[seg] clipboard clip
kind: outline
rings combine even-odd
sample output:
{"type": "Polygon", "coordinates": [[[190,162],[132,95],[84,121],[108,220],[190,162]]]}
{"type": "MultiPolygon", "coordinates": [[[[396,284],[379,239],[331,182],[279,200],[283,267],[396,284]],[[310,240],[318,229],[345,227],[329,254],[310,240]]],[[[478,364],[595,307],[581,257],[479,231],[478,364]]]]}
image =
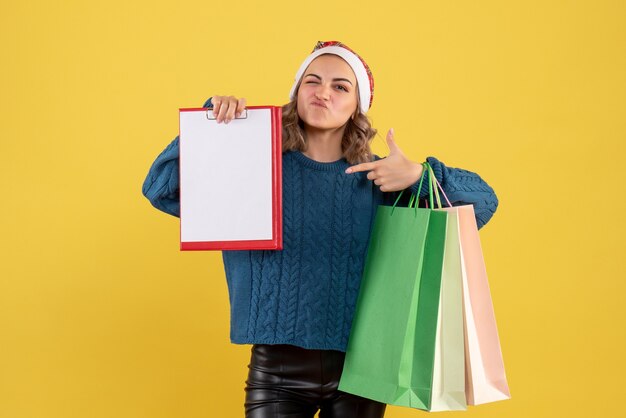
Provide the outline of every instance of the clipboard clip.
{"type": "MultiPolygon", "coordinates": [[[[216,118],[213,114],[212,109],[213,111],[213,107],[209,107],[206,112],[206,116],[208,120],[215,120],[216,118]]],[[[241,116],[236,116],[235,119],[247,119],[248,113],[248,109],[244,109],[242,112],[241,116]]]]}

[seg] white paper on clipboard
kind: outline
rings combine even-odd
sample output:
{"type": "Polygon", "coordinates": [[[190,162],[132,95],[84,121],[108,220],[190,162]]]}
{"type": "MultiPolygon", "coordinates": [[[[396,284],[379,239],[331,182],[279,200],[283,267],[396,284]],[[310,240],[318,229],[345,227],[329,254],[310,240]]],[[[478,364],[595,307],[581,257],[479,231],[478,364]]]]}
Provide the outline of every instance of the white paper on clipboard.
{"type": "Polygon", "coordinates": [[[181,243],[188,243],[272,240],[275,234],[273,211],[273,183],[272,110],[268,108],[247,109],[247,118],[232,120],[229,124],[219,123],[208,117],[207,109],[180,109],[180,159],[181,243]]]}

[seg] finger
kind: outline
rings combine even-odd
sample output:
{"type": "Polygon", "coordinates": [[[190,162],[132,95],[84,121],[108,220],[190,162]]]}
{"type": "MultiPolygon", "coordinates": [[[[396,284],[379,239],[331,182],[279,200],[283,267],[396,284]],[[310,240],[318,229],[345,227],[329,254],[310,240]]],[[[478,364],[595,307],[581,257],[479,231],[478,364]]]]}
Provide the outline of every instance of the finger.
{"type": "Polygon", "coordinates": [[[383,185],[383,183],[382,179],[378,178],[374,180],[374,184],[378,185],[379,187],[382,183],[383,185]]]}
{"type": "Polygon", "coordinates": [[[237,114],[238,118],[242,114],[244,109],[245,109],[246,104],[246,100],[245,98],[241,98],[238,100],[237,109],[237,114]]]}
{"type": "Polygon", "coordinates": [[[225,123],[227,123],[227,124],[234,119],[237,108],[238,101],[237,100],[234,96],[230,96],[228,102],[228,108],[225,119],[225,123]]]}
{"type": "Polygon", "coordinates": [[[397,188],[393,188],[396,186],[394,184],[387,181],[384,182],[383,181],[379,187],[380,190],[384,192],[397,190],[397,188]]]}
{"type": "Polygon", "coordinates": [[[224,100],[221,104],[217,118],[216,118],[218,123],[220,123],[224,121],[225,120],[229,105],[228,99],[224,99],[224,100]]]}
{"type": "Polygon", "coordinates": [[[394,183],[384,182],[384,184],[380,186],[380,190],[383,191],[395,191],[402,190],[397,186],[400,186],[396,183],[394,183]]]}
{"type": "Polygon", "coordinates": [[[367,178],[370,180],[374,180],[378,178],[380,178],[379,177],[375,171],[373,170],[369,172],[368,171],[367,178]]]}
{"type": "Polygon", "coordinates": [[[221,106],[222,98],[221,96],[213,96],[211,100],[213,107],[213,116],[216,117],[218,113],[221,106]]]}
{"type": "Polygon", "coordinates": [[[393,128],[390,128],[387,134],[386,140],[390,150],[390,153],[401,152],[401,151],[394,139],[394,132],[393,128]]]}
{"type": "Polygon", "coordinates": [[[346,168],[346,173],[352,173],[371,170],[377,167],[378,165],[378,161],[374,162],[373,162],[358,164],[347,169],[346,168]]]}

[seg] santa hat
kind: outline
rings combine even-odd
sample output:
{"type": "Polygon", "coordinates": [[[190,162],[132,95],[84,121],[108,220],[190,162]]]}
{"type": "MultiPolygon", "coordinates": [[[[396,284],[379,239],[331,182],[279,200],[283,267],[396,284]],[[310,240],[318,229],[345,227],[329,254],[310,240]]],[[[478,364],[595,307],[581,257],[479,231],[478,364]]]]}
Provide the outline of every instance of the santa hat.
{"type": "Polygon", "coordinates": [[[296,74],[294,83],[290,92],[290,99],[294,100],[296,87],[309,64],[317,57],[323,54],[333,54],[342,58],[349,64],[357,78],[361,112],[366,113],[371,106],[373,99],[374,80],[370,69],[363,59],[347,46],[337,41],[329,41],[323,42],[319,41],[316,45],[312,52],[301,65],[296,74]]]}

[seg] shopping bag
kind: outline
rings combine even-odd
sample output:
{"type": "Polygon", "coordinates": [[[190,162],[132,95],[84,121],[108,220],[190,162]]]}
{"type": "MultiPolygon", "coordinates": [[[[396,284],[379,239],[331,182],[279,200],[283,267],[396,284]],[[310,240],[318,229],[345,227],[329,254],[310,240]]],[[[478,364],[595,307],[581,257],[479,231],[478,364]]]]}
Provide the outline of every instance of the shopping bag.
{"type": "MultiPolygon", "coordinates": [[[[452,207],[441,186],[436,183],[450,206],[442,209],[450,214],[456,213],[458,220],[458,229],[462,263],[463,281],[463,310],[465,337],[465,392],[468,405],[475,405],[502,400],[510,399],[510,393],[506,377],[495,317],[474,210],[472,205],[464,205],[452,207]]],[[[437,183],[434,173],[431,177],[437,183]]]]}
{"type": "Polygon", "coordinates": [[[464,312],[466,335],[465,347],[466,351],[466,394],[469,405],[476,405],[501,400],[510,399],[510,393],[506,377],[493,306],[473,207],[470,205],[458,208],[463,264],[465,272],[464,279],[464,312]]]}
{"type": "MultiPolygon", "coordinates": [[[[454,211],[448,211],[448,218],[446,234],[437,330],[435,345],[435,352],[433,378],[433,387],[429,411],[440,411],[463,410],[467,409],[465,390],[465,364],[462,281],[462,264],[458,223],[458,214],[454,211]]],[[[432,169],[428,164],[429,176],[432,188],[435,192],[439,209],[442,207],[432,169]]]]}
{"type": "Polygon", "coordinates": [[[429,410],[431,404],[435,351],[447,218],[446,212],[414,207],[415,195],[407,207],[395,207],[401,195],[393,206],[378,206],[369,243],[358,300],[356,306],[343,369],[338,388],[340,390],[389,404],[429,410]]]}

